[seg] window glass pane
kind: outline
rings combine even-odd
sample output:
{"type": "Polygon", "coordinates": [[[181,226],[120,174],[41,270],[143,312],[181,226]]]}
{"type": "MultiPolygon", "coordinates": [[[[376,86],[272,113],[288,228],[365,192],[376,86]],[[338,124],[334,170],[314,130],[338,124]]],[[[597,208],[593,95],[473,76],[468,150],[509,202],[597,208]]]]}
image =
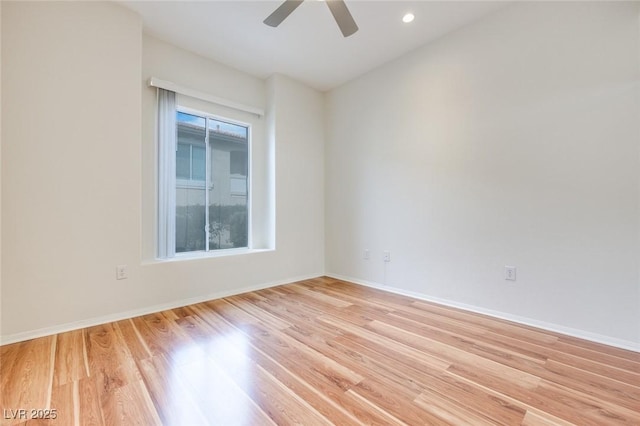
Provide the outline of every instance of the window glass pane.
{"type": "Polygon", "coordinates": [[[248,195],[247,186],[248,172],[247,168],[248,160],[248,127],[211,119],[209,125],[210,171],[212,185],[209,189],[209,210],[210,232],[209,248],[213,250],[248,246],[248,195]]]}
{"type": "Polygon", "coordinates": [[[233,175],[242,175],[246,177],[247,173],[247,165],[248,159],[246,149],[241,151],[232,151],[230,154],[230,173],[233,175]]]}
{"type": "Polygon", "coordinates": [[[179,130],[182,124],[184,129],[189,128],[195,128],[199,132],[204,132],[205,121],[204,117],[199,116],[178,111],[176,117],[179,130]]]}
{"type": "Polygon", "coordinates": [[[176,177],[179,179],[190,179],[190,145],[181,143],[178,143],[178,147],[176,153],[176,177]]]}
{"type": "Polygon", "coordinates": [[[178,188],[176,195],[176,253],[205,250],[205,240],[206,236],[205,227],[205,218],[204,189],[190,188],[178,188]]]}
{"type": "Polygon", "coordinates": [[[205,189],[204,185],[193,185],[188,183],[197,180],[204,181],[205,174],[204,169],[206,163],[204,159],[205,141],[205,119],[194,115],[177,112],[177,137],[178,147],[176,163],[177,184],[176,191],[176,253],[206,250],[206,216],[205,189]]]}
{"type": "Polygon", "coordinates": [[[211,131],[214,131],[220,134],[226,134],[237,137],[242,138],[246,140],[248,135],[247,128],[243,126],[225,122],[217,120],[210,120],[210,125],[209,127],[211,131]]]}
{"type": "Polygon", "coordinates": [[[206,167],[205,152],[205,146],[198,146],[192,145],[192,180],[201,181],[205,180],[206,167]]]}

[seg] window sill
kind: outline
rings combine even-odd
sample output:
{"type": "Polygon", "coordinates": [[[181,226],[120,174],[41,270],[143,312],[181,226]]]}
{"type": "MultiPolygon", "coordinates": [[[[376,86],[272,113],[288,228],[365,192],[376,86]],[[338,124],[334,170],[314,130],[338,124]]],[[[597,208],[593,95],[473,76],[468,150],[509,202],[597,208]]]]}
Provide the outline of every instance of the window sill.
{"type": "Polygon", "coordinates": [[[201,252],[179,253],[172,258],[156,258],[151,260],[143,261],[142,264],[151,264],[166,263],[188,261],[206,259],[245,255],[268,252],[274,251],[275,250],[270,248],[266,249],[259,249],[239,248],[237,249],[226,249],[207,252],[201,252]]]}

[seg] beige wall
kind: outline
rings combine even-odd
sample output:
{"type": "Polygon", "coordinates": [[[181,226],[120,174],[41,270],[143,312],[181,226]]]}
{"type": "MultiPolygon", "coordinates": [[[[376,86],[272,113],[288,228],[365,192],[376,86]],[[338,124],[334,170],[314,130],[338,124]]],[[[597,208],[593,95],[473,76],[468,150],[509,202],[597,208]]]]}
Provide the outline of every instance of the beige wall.
{"type": "Polygon", "coordinates": [[[640,101],[638,50],[638,3],[558,2],[516,4],[407,55],[329,93],[326,183],[327,272],[484,311],[640,349],[639,127],[640,101]],[[504,265],[517,266],[517,282],[504,281],[504,265]],[[392,261],[386,265],[382,260],[382,250],[391,250],[392,261]],[[371,249],[371,260],[363,260],[363,249],[371,249]]]}
{"type": "Polygon", "coordinates": [[[267,80],[272,98],[270,111],[274,111],[273,124],[275,131],[275,153],[277,190],[276,195],[276,245],[292,248],[287,257],[282,260],[287,264],[293,265],[297,264],[311,266],[308,259],[321,259],[320,269],[324,274],[324,248],[325,244],[324,209],[325,202],[324,195],[324,97],[314,90],[284,76],[276,75],[267,80]],[[286,228],[289,232],[279,232],[286,228]]]}
{"type": "Polygon", "coordinates": [[[136,15],[114,4],[103,3],[3,2],[2,91],[3,186],[2,203],[2,335],[37,329],[117,311],[127,304],[132,283],[138,274],[140,238],[139,225],[140,207],[140,89],[141,23],[136,15]],[[117,264],[131,264],[131,281],[114,281],[117,264]]]}
{"type": "Polygon", "coordinates": [[[306,178],[281,184],[279,180],[298,172],[302,166],[280,161],[257,172],[265,189],[254,207],[264,211],[264,245],[276,249],[253,254],[184,261],[156,262],[150,254],[153,242],[155,182],[153,125],[154,93],[144,83],[147,73],[238,102],[274,108],[270,113],[295,110],[295,121],[261,119],[263,144],[257,150],[260,157],[269,158],[277,151],[280,158],[313,158],[323,151],[322,132],[308,132],[323,127],[323,95],[282,77],[266,82],[157,41],[142,38],[141,20],[133,13],[114,3],[83,2],[55,3],[2,2],[2,123],[2,160],[2,340],[6,342],[159,309],[160,308],[324,273],[322,196],[309,201],[314,212],[300,212],[300,201],[312,198],[309,194],[323,191],[323,163],[306,168],[306,178]],[[115,266],[128,264],[129,279],[115,280],[115,266]],[[290,220],[279,220],[274,231],[275,209],[290,220]],[[297,245],[302,239],[308,248],[297,245]]]}

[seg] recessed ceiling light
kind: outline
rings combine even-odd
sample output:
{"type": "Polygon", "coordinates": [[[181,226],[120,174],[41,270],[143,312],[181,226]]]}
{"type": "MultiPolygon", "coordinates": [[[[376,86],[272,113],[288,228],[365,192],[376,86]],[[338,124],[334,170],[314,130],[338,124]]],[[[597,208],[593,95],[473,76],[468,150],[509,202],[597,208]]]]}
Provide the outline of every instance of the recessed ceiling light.
{"type": "Polygon", "coordinates": [[[410,13],[408,13],[403,16],[402,21],[405,23],[409,23],[413,21],[415,17],[414,14],[410,13]]]}

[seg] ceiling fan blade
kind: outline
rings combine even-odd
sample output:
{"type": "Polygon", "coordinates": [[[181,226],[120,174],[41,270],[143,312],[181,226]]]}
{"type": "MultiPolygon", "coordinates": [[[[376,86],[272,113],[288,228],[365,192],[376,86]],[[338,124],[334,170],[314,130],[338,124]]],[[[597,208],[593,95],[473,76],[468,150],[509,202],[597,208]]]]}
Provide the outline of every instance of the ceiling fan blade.
{"type": "Polygon", "coordinates": [[[358,31],[358,27],[353,18],[346,5],[343,0],[326,0],[326,3],[330,10],[344,37],[348,37],[358,31]]]}
{"type": "Polygon", "coordinates": [[[272,27],[276,27],[282,23],[304,0],[285,0],[278,8],[263,21],[267,25],[272,27]]]}

